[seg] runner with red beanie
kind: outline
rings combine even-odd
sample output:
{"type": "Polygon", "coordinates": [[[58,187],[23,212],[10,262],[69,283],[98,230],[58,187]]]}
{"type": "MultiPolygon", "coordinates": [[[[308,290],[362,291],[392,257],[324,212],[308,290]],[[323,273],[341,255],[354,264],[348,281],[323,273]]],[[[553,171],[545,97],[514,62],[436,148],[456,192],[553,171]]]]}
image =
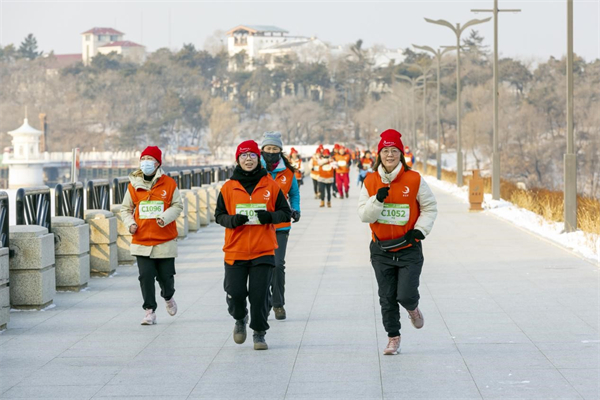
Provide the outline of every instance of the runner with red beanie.
{"type": "Polygon", "coordinates": [[[268,350],[265,336],[269,326],[267,321],[269,312],[269,293],[275,261],[275,251],[277,244],[275,224],[290,222],[292,212],[283,192],[260,162],[261,152],[256,141],[250,140],[239,144],[236,151],[236,167],[230,179],[223,186],[218,197],[215,214],[215,221],[225,228],[225,244],[223,248],[225,255],[225,266],[224,288],[227,294],[228,311],[235,320],[233,335],[234,343],[243,344],[246,339],[246,325],[248,321],[247,297],[250,302],[250,326],[254,331],[254,350],[268,350]]]}
{"type": "Polygon", "coordinates": [[[383,325],[390,339],[383,355],[398,354],[400,346],[400,304],[407,310],[412,324],[418,330],[424,326],[424,316],[419,309],[419,281],[423,263],[422,241],[430,233],[437,215],[437,202],[426,182],[419,174],[408,167],[404,155],[401,134],[397,131],[390,129],[382,132],[373,173],[366,176],[359,198],[358,212],[362,222],[369,223],[372,231],[372,239],[370,243],[371,262],[377,279],[383,325]]]}
{"type": "Polygon", "coordinates": [[[141,153],[140,162],[140,168],[129,175],[130,184],[122,202],[121,215],[123,222],[133,236],[130,248],[131,255],[136,256],[143,301],[143,307],[146,313],[141,325],[151,325],[156,324],[156,318],[155,279],[159,283],[161,290],[161,296],[165,299],[167,311],[172,317],[177,311],[177,305],[173,297],[174,293],[175,258],[177,254],[177,231],[176,220],[183,210],[180,194],[175,181],[164,173],[160,167],[162,163],[162,152],[157,146],[149,146],[141,153]]]}

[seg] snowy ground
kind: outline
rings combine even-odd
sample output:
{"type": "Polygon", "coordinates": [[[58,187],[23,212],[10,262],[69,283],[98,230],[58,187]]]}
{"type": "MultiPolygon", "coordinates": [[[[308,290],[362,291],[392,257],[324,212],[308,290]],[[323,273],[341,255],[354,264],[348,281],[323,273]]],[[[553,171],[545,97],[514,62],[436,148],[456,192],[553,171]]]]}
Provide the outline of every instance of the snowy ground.
{"type": "MultiPolygon", "coordinates": [[[[511,222],[516,225],[541,236],[570,249],[579,255],[587,259],[597,261],[600,266],[600,237],[597,235],[587,234],[579,230],[575,232],[569,233],[564,233],[564,224],[548,221],[537,214],[525,209],[520,208],[509,202],[504,200],[493,200],[491,194],[485,194],[483,206],[484,212],[492,214],[500,218],[511,222]]],[[[468,203],[468,186],[458,187],[454,184],[443,181],[439,181],[433,176],[426,175],[425,178],[428,184],[448,192],[468,203]]]]}

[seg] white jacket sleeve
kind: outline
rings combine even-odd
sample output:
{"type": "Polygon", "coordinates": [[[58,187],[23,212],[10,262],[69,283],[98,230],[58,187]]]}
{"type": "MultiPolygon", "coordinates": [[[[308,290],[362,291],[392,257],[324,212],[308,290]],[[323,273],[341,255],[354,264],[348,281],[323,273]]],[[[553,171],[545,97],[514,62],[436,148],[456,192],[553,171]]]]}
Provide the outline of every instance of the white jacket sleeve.
{"type": "Polygon", "coordinates": [[[123,199],[120,212],[121,218],[123,222],[128,229],[136,223],[133,215],[134,209],[134,205],[130,195],[129,190],[127,190],[123,199]]]}
{"type": "Polygon", "coordinates": [[[175,221],[183,211],[183,204],[181,196],[178,188],[175,188],[172,198],[171,202],[170,207],[163,212],[160,217],[164,222],[166,226],[171,223],[175,221]]]}
{"type": "Polygon", "coordinates": [[[435,197],[425,180],[421,177],[419,190],[417,196],[417,201],[420,207],[420,215],[415,224],[415,229],[419,229],[427,237],[431,231],[437,216],[437,202],[435,197]]]}
{"type": "Polygon", "coordinates": [[[360,218],[362,222],[368,223],[372,223],[376,222],[379,216],[383,210],[383,204],[376,199],[376,195],[369,197],[368,192],[364,184],[359,195],[358,213],[360,218]]]}

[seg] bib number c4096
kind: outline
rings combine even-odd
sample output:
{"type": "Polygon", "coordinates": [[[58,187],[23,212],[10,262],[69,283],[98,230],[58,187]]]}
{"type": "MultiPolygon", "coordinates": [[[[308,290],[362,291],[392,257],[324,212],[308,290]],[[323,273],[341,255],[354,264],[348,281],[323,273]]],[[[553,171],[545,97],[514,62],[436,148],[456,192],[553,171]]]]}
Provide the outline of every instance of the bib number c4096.
{"type": "Polygon", "coordinates": [[[262,210],[267,211],[267,205],[259,203],[249,203],[245,204],[236,204],[236,214],[240,214],[248,216],[249,220],[245,225],[260,225],[256,211],[262,210]]]}
{"type": "Polygon", "coordinates": [[[139,219],[155,219],[159,217],[164,211],[164,201],[141,201],[139,204],[139,219]]]}
{"type": "Polygon", "coordinates": [[[392,204],[384,203],[384,207],[377,221],[378,223],[385,224],[398,225],[402,226],[407,224],[409,220],[410,214],[410,206],[407,204],[392,204]]]}

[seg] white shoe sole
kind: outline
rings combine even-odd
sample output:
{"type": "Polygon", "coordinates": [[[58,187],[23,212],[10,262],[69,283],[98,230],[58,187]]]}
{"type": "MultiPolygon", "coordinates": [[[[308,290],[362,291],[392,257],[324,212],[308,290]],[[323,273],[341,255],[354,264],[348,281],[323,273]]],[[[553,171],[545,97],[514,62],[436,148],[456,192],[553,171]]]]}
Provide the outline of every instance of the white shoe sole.
{"type": "Polygon", "coordinates": [[[146,321],[142,321],[141,324],[142,325],[152,325],[156,324],[156,320],[150,322],[146,321]]]}

